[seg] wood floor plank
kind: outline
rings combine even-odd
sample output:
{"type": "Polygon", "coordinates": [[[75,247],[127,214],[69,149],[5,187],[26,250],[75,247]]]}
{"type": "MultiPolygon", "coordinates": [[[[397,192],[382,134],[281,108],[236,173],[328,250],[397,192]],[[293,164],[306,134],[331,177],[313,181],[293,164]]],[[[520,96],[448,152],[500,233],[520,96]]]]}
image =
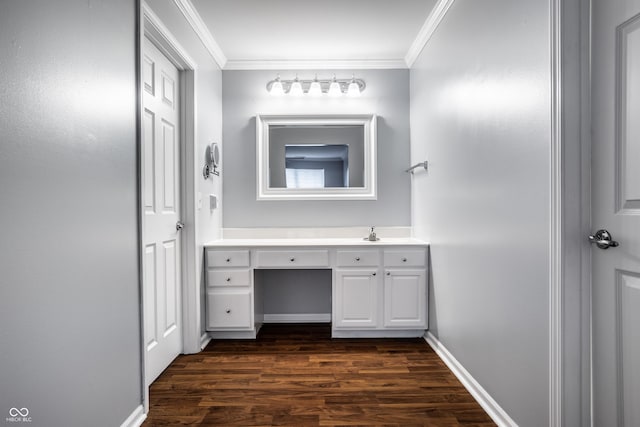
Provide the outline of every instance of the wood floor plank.
{"type": "Polygon", "coordinates": [[[488,416],[438,357],[422,339],[330,339],[330,325],[264,325],[257,340],[213,340],[201,354],[179,356],[152,385],[150,391],[150,412],[143,426],[173,426],[190,425],[213,426],[382,426],[487,427],[495,425],[488,416]]]}

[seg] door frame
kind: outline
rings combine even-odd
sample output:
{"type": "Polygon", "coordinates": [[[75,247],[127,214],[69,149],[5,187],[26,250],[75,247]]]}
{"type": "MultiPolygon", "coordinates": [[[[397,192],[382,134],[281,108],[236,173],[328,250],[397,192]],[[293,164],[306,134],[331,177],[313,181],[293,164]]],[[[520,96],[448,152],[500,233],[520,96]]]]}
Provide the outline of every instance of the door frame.
{"type": "MultiPolygon", "coordinates": [[[[549,0],[551,60],[551,172],[549,316],[549,426],[571,425],[565,421],[578,417],[581,425],[591,425],[591,277],[590,248],[584,237],[589,233],[591,189],[590,180],[590,0],[549,0]],[[579,380],[575,382],[576,365],[579,380]]],[[[183,231],[182,266],[183,351],[196,352],[200,350],[199,321],[200,294],[197,282],[195,181],[196,177],[195,154],[196,129],[195,124],[195,84],[196,64],[162,22],[144,2],[140,0],[140,30],[138,34],[138,109],[139,133],[142,113],[141,82],[142,40],[147,35],[181,72],[181,181],[183,218],[186,226],[183,231]]],[[[145,411],[148,412],[148,391],[144,377],[144,346],[142,286],[142,258],[140,266],[142,382],[145,411]]],[[[142,255],[143,207],[139,196],[140,259],[142,255]]],[[[138,141],[138,186],[141,191],[141,137],[138,141]]]]}
{"type": "Polygon", "coordinates": [[[592,424],[591,325],[591,249],[587,237],[591,228],[591,76],[590,72],[591,50],[590,36],[591,0],[550,0],[551,52],[551,181],[549,315],[549,426],[577,425],[588,426],[592,424]]]}
{"type": "Polygon", "coordinates": [[[144,36],[148,38],[169,60],[179,70],[180,104],[180,210],[181,220],[186,224],[182,231],[181,254],[181,267],[182,353],[191,353],[200,351],[201,338],[199,334],[200,328],[200,295],[197,280],[196,227],[196,157],[195,152],[196,130],[196,63],[159,18],[143,0],[139,4],[138,59],[137,82],[138,104],[138,184],[139,198],[138,202],[139,216],[140,297],[141,317],[140,327],[142,392],[145,414],[149,409],[149,388],[146,383],[146,355],[144,337],[144,284],[143,280],[144,264],[144,234],[143,177],[142,115],[144,108],[143,104],[142,69],[144,36]]]}

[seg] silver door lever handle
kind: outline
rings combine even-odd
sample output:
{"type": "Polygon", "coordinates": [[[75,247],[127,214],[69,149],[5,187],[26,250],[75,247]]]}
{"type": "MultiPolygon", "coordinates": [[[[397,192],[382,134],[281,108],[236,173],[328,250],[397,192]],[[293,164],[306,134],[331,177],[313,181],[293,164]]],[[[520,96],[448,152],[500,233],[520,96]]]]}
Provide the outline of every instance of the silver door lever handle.
{"type": "Polygon", "coordinates": [[[176,231],[179,231],[183,229],[184,227],[184,223],[180,221],[179,220],[176,224],[176,231]]]}
{"type": "Polygon", "coordinates": [[[607,249],[610,247],[618,247],[619,245],[618,241],[613,240],[611,235],[608,231],[604,229],[599,229],[594,235],[590,235],[589,238],[590,243],[595,244],[598,248],[603,249],[607,249]]]}

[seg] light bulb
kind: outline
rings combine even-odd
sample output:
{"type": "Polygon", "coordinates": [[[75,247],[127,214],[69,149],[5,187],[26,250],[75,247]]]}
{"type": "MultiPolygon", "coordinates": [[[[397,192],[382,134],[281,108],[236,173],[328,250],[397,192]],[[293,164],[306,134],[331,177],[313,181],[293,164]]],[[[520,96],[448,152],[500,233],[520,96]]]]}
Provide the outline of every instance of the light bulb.
{"type": "Polygon", "coordinates": [[[356,82],[354,77],[353,76],[350,84],[349,84],[347,92],[347,95],[351,97],[356,97],[360,96],[360,90],[359,86],[356,82]]]}
{"type": "Polygon", "coordinates": [[[314,80],[311,84],[307,93],[311,96],[317,97],[322,95],[322,91],[321,86],[317,79],[317,75],[316,75],[314,80]]]}
{"type": "Polygon", "coordinates": [[[333,79],[329,87],[328,94],[331,97],[338,97],[342,95],[342,91],[340,85],[337,81],[335,75],[334,75],[333,79]]]}
{"type": "Polygon", "coordinates": [[[273,82],[269,93],[274,96],[280,96],[284,95],[284,89],[279,76],[278,76],[274,82],[273,82]]]}
{"type": "Polygon", "coordinates": [[[293,96],[302,96],[304,92],[303,91],[301,83],[300,84],[299,80],[297,76],[296,77],[290,88],[289,94],[293,96]]]}

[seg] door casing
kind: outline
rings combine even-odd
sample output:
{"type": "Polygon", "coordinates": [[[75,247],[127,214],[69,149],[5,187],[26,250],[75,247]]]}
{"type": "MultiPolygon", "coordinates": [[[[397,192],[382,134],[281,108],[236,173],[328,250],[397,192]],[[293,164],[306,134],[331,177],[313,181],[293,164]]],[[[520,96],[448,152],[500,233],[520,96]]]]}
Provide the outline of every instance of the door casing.
{"type": "MultiPolygon", "coordinates": [[[[588,43],[590,0],[549,0],[551,59],[551,146],[550,155],[552,167],[550,179],[552,199],[550,233],[549,328],[550,346],[549,405],[549,426],[559,426],[577,412],[585,426],[590,424],[590,248],[582,239],[590,230],[590,151],[588,107],[589,99],[589,47],[588,43]],[[570,369],[577,362],[580,367],[580,385],[568,385],[570,369]],[[577,41],[580,47],[578,58],[571,56],[571,46],[577,41]],[[578,333],[580,343],[568,342],[566,337],[578,333]],[[568,100],[580,100],[572,109],[566,109],[568,100]],[[569,183],[577,189],[577,193],[568,190],[569,183]],[[576,298],[579,302],[577,306],[568,303],[576,298]],[[580,79],[575,78],[576,66],[580,79]],[[581,267],[576,269],[576,260],[581,267]]],[[[196,64],[147,5],[140,1],[138,53],[140,62],[142,37],[149,36],[181,71],[181,80],[183,116],[181,155],[182,163],[183,217],[187,225],[183,239],[183,345],[185,353],[200,351],[200,294],[196,279],[198,270],[195,237],[195,180],[197,168],[195,164],[195,84],[196,64]]],[[[142,380],[145,408],[148,409],[148,392],[142,380]]],[[[138,66],[138,91],[140,91],[140,66],[138,66]]],[[[141,112],[141,96],[138,102],[139,121],[141,112]]]]}
{"type": "Polygon", "coordinates": [[[149,408],[149,390],[145,382],[144,319],[144,298],[142,274],[144,270],[143,262],[144,222],[143,190],[142,167],[142,147],[141,128],[143,107],[142,102],[142,84],[141,65],[143,58],[143,40],[145,36],[178,68],[180,75],[180,147],[181,217],[186,226],[182,231],[182,253],[181,257],[182,277],[182,321],[183,353],[195,353],[201,351],[200,322],[200,294],[197,280],[196,227],[196,182],[195,145],[196,137],[195,116],[196,96],[195,92],[196,64],[172,34],[143,0],[139,5],[138,57],[137,78],[138,106],[138,198],[140,277],[140,316],[141,338],[142,392],[145,414],[149,408]]]}
{"type": "Polygon", "coordinates": [[[559,427],[565,425],[591,426],[591,249],[587,239],[591,226],[591,205],[590,72],[590,34],[591,0],[550,0],[552,70],[551,77],[552,94],[551,185],[552,209],[551,216],[550,295],[550,344],[549,425],[559,427]]]}

